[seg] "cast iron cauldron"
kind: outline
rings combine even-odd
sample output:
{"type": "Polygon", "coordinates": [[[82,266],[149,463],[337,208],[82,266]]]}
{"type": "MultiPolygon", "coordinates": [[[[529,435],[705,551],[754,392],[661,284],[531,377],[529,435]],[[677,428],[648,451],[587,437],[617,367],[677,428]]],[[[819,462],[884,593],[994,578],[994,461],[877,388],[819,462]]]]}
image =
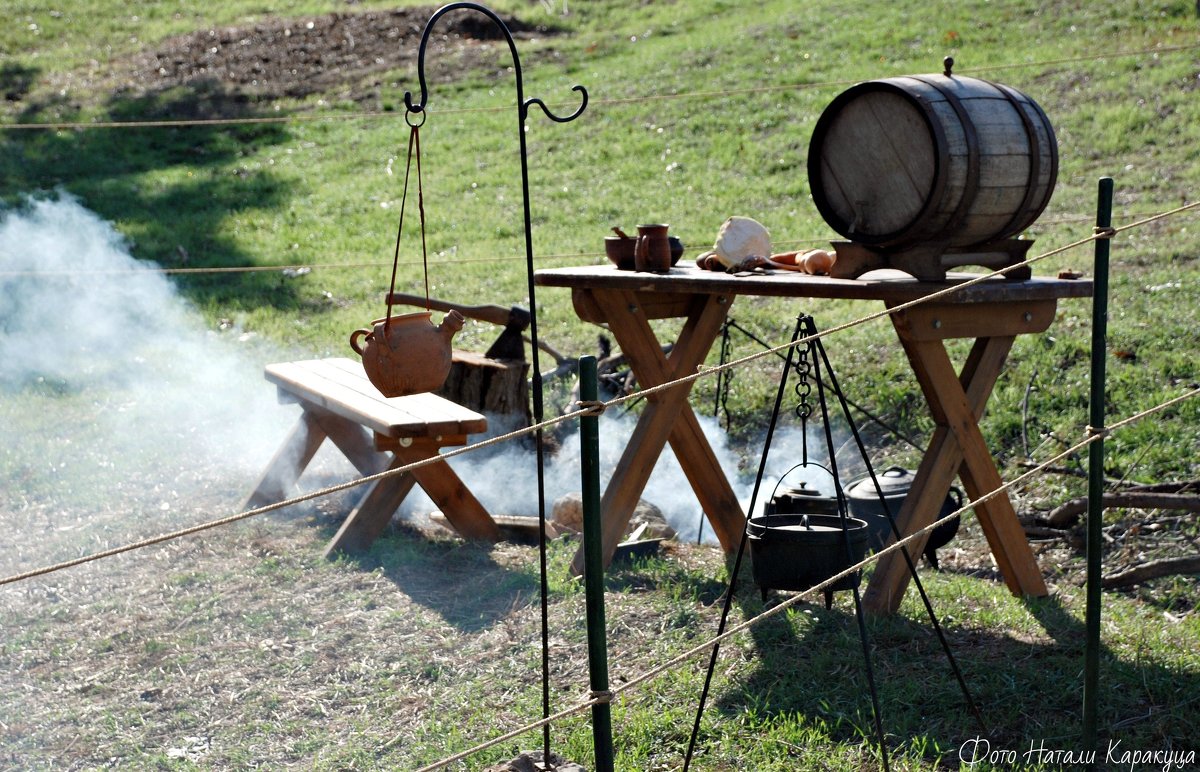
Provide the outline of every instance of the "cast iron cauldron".
{"type": "MultiPolygon", "coordinates": [[[[846,493],[850,514],[867,522],[869,526],[869,546],[876,551],[884,547],[892,533],[887,514],[888,509],[893,518],[897,516],[911,488],[916,472],[897,466],[893,466],[876,475],[887,506],[886,510],[869,476],[847,485],[846,493]]],[[[948,544],[956,534],[960,525],[960,518],[956,517],[932,530],[923,554],[934,569],[938,568],[936,550],[948,544]]],[[[939,519],[960,508],[963,502],[963,493],[952,486],[935,519],[939,519]]]]}
{"type": "MultiPolygon", "coordinates": [[[[857,518],[823,514],[793,514],[758,515],[749,519],[747,526],[754,580],[761,588],[764,598],[768,589],[799,591],[810,588],[862,560],[866,553],[868,538],[868,524],[857,518]],[[845,540],[848,536],[851,556],[847,556],[845,540]]],[[[852,589],[860,585],[860,574],[856,572],[839,580],[824,590],[826,608],[831,608],[833,591],[852,589]]]]}

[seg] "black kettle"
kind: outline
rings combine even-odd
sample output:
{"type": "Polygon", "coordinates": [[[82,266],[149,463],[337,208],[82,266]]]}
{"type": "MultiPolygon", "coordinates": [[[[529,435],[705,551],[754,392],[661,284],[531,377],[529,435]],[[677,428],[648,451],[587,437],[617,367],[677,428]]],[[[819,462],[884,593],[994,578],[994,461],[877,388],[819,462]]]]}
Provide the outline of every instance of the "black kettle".
{"type": "MultiPolygon", "coordinates": [[[[847,486],[846,495],[851,515],[867,522],[870,530],[869,547],[877,551],[883,548],[891,535],[891,527],[887,515],[889,509],[893,519],[898,514],[911,488],[916,472],[897,466],[893,466],[876,475],[883,496],[881,500],[869,476],[855,481],[847,486]],[[885,511],[883,500],[888,505],[885,511]]],[[[948,544],[957,533],[960,526],[960,518],[956,517],[932,529],[923,554],[928,562],[936,571],[939,567],[936,550],[948,544]]],[[[939,519],[962,507],[964,499],[962,491],[952,486],[935,519],[939,519]]]]}

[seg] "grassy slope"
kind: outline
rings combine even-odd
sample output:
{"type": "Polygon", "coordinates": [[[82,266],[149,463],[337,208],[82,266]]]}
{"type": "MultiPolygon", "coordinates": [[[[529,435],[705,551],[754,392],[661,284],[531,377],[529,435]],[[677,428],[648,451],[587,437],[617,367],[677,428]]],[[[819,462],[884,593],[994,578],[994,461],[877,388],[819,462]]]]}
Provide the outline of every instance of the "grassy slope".
{"type": "MultiPolygon", "coordinates": [[[[752,5],[710,0],[637,5],[614,1],[570,4],[569,36],[522,45],[528,93],[570,109],[570,85],[584,83],[595,101],[580,120],[560,127],[533,115],[530,130],[535,242],[539,255],[595,253],[609,225],[664,219],[690,244],[703,245],[728,213],[751,214],[770,226],[778,242],[808,243],[831,236],[810,203],[804,169],[807,138],[819,113],[848,81],[935,69],[946,52],[958,58],[958,72],[999,80],[1028,92],[1046,109],[1059,135],[1063,171],[1052,206],[1031,233],[1042,247],[1060,246],[1088,234],[1097,176],[1111,174],[1118,183],[1118,224],[1198,197],[1197,49],[1091,60],[1095,54],[1193,44],[1197,27],[1191,2],[988,2],[871,4],[768,2],[752,5]],[[691,95],[624,103],[627,97],[691,95]]],[[[63,186],[134,239],[138,256],[169,264],[183,245],[195,266],[376,261],[378,269],[316,272],[285,286],[275,276],[179,280],[210,318],[233,317],[287,349],[319,354],[342,350],[344,333],[377,313],[394,227],[400,168],[405,130],[397,115],[377,119],[293,123],[276,128],[0,133],[0,194],[11,201],[19,193],[63,186]]],[[[511,81],[480,68],[457,83],[435,83],[430,121],[423,135],[435,295],[525,302],[513,117],[509,111],[456,113],[451,110],[509,105],[511,81]]],[[[1195,223],[1193,214],[1132,232],[1115,243],[1110,336],[1113,349],[1137,354],[1110,363],[1112,415],[1128,415],[1198,381],[1195,223]]],[[[137,49],[165,35],[251,19],[263,4],[223,2],[199,15],[192,5],[145,2],[134,15],[113,14],[106,3],[64,2],[62,17],[18,1],[0,35],[6,82],[33,79],[33,93],[5,110],[23,121],[134,115],[147,105],[71,90],[64,96],[41,85],[137,49]]],[[[1032,380],[1033,435],[1078,437],[1086,415],[1087,304],[1065,303],[1051,334],[1019,342],[984,426],[1002,460],[1020,455],[1020,401],[1032,380]]],[[[1068,586],[1058,606],[1023,607],[977,579],[936,581],[942,599],[972,598],[954,620],[967,642],[975,635],[1004,642],[996,659],[980,658],[975,675],[1019,656],[1027,637],[1040,665],[1064,671],[1033,721],[1070,738],[1076,698],[1067,691],[1081,613],[1068,586]]],[[[834,737],[822,762],[843,769],[864,763],[852,742],[866,724],[861,703],[804,714],[799,701],[754,709],[762,679],[738,680],[722,698],[740,706],[714,727],[719,770],[739,760],[766,769],[771,746],[746,743],[763,732],[787,745],[834,737]]],[[[1109,643],[1118,692],[1146,678],[1146,706],[1175,706],[1170,679],[1196,673],[1194,623],[1158,630],[1155,611],[1117,600],[1109,643]]],[[[913,388],[887,326],[877,323],[830,346],[849,392],[915,435],[929,427],[910,407],[913,388]]],[[[1194,403],[1114,437],[1108,452],[1112,475],[1149,480],[1197,476],[1200,414],[1194,403]]],[[[682,706],[637,707],[620,726],[627,766],[650,768],[673,741],[690,695],[682,706]]],[[[588,350],[593,332],[575,322],[564,293],[542,292],[543,334],[566,351],[588,350]]],[[[970,731],[949,696],[927,725],[897,729],[920,756],[970,731]]],[[[742,302],[733,312],[739,321],[779,340],[796,309],[778,302],[742,302]]],[[[742,426],[758,425],[771,376],[744,374],[735,383],[735,415],[742,426]]],[[[412,73],[398,73],[381,87],[375,107],[399,106],[412,73]]],[[[1040,685],[997,678],[995,704],[1018,710],[1021,689],[1040,685]]],[[[1143,745],[1188,736],[1186,729],[1159,723],[1134,738],[1143,745]]],[[[857,303],[812,309],[825,327],[867,309],[857,303]]],[[[1090,266],[1090,251],[1076,250],[1034,270],[1090,266]]],[[[441,737],[421,757],[429,760],[484,733],[479,727],[453,742],[441,737]]],[[[1036,492],[1051,503],[1082,488],[1050,480],[1036,492]]],[[[274,4],[276,14],[331,11],[333,3],[274,4]]],[[[497,5],[532,17],[545,13],[540,5],[510,2],[497,5]]],[[[1145,706],[1136,699],[1107,716],[1111,725],[1145,706]]],[[[578,757],[586,756],[586,733],[578,729],[570,741],[578,757]]],[[[592,257],[540,258],[542,266],[576,263],[592,257]]],[[[674,611],[700,613],[686,593],[691,581],[674,611]]],[[[904,624],[884,637],[904,651],[904,624]]],[[[333,98],[333,106],[301,105],[320,111],[358,109],[333,98]]],[[[410,262],[403,281],[417,289],[420,273],[410,262]]],[[[1010,739],[1024,718],[1005,717],[1010,739]]],[[[491,330],[475,330],[467,343],[488,339],[491,330]]],[[[775,695],[801,687],[770,683],[775,695]]]]}

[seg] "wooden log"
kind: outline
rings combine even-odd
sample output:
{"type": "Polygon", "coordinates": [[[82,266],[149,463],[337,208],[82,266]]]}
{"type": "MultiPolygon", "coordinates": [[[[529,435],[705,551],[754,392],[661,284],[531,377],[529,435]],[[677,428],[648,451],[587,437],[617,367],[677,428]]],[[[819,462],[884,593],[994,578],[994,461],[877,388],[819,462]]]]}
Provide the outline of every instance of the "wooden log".
{"type": "Polygon", "coordinates": [[[1160,577],[1181,574],[1200,574],[1200,556],[1187,556],[1189,557],[1172,558],[1148,562],[1119,573],[1102,578],[1102,586],[1106,589],[1124,588],[1160,577]]]}
{"type": "Polygon", "coordinates": [[[464,407],[478,412],[521,417],[521,425],[529,425],[531,417],[529,403],[528,362],[491,359],[481,354],[455,350],[449,376],[437,394],[464,407]]]}
{"type": "MultiPolygon", "coordinates": [[[[1169,509],[1200,512],[1200,496],[1169,493],[1134,491],[1105,493],[1102,498],[1102,508],[1107,509],[1116,508],[1169,509]]],[[[1087,508],[1088,499],[1084,497],[1070,500],[1051,511],[1046,517],[1046,521],[1050,526],[1058,528],[1067,528],[1075,524],[1087,508]]]]}

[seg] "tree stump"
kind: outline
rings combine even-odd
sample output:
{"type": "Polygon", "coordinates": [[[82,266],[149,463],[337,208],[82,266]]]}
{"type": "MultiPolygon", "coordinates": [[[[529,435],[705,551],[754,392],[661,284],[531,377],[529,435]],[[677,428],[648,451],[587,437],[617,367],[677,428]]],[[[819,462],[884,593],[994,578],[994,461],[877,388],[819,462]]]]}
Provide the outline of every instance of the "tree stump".
{"type": "Polygon", "coordinates": [[[532,422],[529,404],[528,362],[513,360],[495,360],[478,353],[455,350],[450,371],[445,383],[437,394],[462,406],[481,413],[519,417],[519,426],[527,426],[532,422]]]}

